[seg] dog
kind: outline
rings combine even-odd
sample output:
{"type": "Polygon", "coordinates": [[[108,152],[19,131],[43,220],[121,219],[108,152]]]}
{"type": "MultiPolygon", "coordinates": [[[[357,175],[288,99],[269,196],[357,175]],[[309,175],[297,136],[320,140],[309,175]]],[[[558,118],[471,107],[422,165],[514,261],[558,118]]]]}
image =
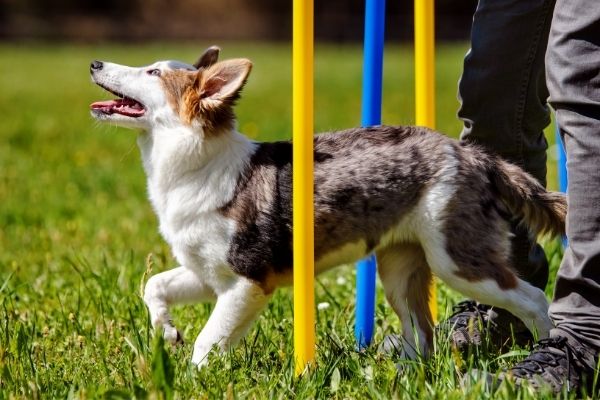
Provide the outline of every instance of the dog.
{"type": "MultiPolygon", "coordinates": [[[[142,130],[137,139],[147,177],[148,196],[159,219],[160,230],[180,266],[149,278],[143,295],[155,331],[162,329],[165,339],[173,344],[182,340],[168,311],[172,304],[217,300],[213,312],[195,341],[191,361],[200,368],[213,348],[225,352],[245,334],[277,287],[292,284],[292,142],[255,143],[237,132],[233,108],[253,66],[247,58],[218,61],[219,49],[212,46],[192,65],[176,61],[162,61],[138,68],[97,61],[91,62],[91,80],[118,98],[91,104],[91,115],[100,121],[142,130]]],[[[319,134],[314,139],[315,273],[320,273],[338,265],[350,263],[374,252],[386,297],[402,324],[402,357],[412,358],[428,354],[432,350],[433,323],[428,304],[432,273],[466,296],[510,311],[543,339],[553,326],[547,315],[548,303],[543,291],[518,278],[511,261],[511,223],[518,221],[533,234],[565,234],[566,199],[562,194],[550,192],[520,168],[473,145],[461,143],[421,126],[376,126],[319,134]]]]}

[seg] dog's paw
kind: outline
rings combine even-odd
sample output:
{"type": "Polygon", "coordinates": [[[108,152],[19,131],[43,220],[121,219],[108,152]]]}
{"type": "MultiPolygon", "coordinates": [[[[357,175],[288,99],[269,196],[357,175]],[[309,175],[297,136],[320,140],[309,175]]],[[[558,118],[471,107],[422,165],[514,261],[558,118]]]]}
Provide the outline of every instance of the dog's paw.
{"type": "Polygon", "coordinates": [[[204,351],[196,349],[194,349],[194,351],[192,355],[191,363],[196,366],[197,369],[200,370],[204,367],[208,365],[208,355],[210,352],[210,348],[208,351],[204,351]]]}
{"type": "Polygon", "coordinates": [[[196,370],[201,371],[203,368],[208,366],[208,357],[206,357],[200,360],[201,361],[196,362],[192,360],[192,365],[193,365],[198,369],[196,370]]]}
{"type": "Polygon", "coordinates": [[[417,353],[414,347],[409,344],[399,335],[390,334],[385,336],[383,341],[380,345],[378,349],[379,352],[393,356],[401,360],[413,360],[417,357],[417,353]]]}
{"type": "Polygon", "coordinates": [[[184,343],[183,338],[179,331],[173,326],[171,325],[165,325],[163,328],[163,336],[166,342],[170,343],[172,345],[180,345],[184,343]]]}
{"type": "Polygon", "coordinates": [[[403,350],[402,338],[398,335],[392,334],[387,334],[384,338],[381,344],[379,345],[378,352],[383,353],[390,355],[396,355],[400,354],[403,350]]]}

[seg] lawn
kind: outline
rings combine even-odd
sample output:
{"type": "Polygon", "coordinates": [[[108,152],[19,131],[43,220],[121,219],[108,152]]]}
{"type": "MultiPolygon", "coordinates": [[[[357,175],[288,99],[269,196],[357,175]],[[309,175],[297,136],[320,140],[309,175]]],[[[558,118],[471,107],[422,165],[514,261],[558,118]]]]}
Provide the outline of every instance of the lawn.
{"type": "MultiPolygon", "coordinates": [[[[109,60],[129,65],[143,65],[160,58],[193,61],[208,44],[75,45],[5,44],[0,47],[0,398],[257,398],[437,398],[442,399],[537,398],[525,390],[513,393],[509,387],[494,394],[478,384],[461,388],[460,377],[470,367],[494,371],[523,356],[520,348],[506,354],[464,359],[453,353],[444,337],[438,338],[436,355],[428,361],[403,362],[399,374],[396,360],[373,349],[357,354],[353,342],[354,270],[348,265],[319,277],[316,284],[317,310],[318,369],[299,380],[294,378],[292,362],[292,305],[290,289],[279,290],[244,342],[225,356],[212,358],[208,367],[198,372],[188,364],[192,342],[210,313],[211,305],[175,307],[174,319],[187,344],[174,349],[153,337],[140,289],[148,275],[175,266],[170,251],[157,232],[157,222],[145,195],[145,181],[133,132],[95,123],[89,115],[88,103],[108,96],[90,82],[88,70],[91,59],[109,60]]],[[[222,43],[222,57],[248,57],[254,61],[253,72],[237,109],[240,131],[257,140],[287,139],[291,137],[291,49],[284,45],[245,43],[222,43]]],[[[316,45],[315,119],[317,132],[356,126],[360,119],[361,48],[354,46],[316,45]]],[[[386,49],[383,122],[387,124],[409,124],[414,122],[412,56],[410,47],[390,46],[386,49]]],[[[441,44],[437,50],[437,118],[439,130],[455,137],[458,133],[456,89],[466,44],[441,44]]],[[[379,290],[376,313],[376,343],[400,325],[379,290]]],[[[440,285],[437,299],[442,318],[461,297],[440,285]]],[[[560,262],[561,248],[555,241],[545,244],[554,271],[560,262]]],[[[555,167],[551,163],[549,181],[555,188],[555,167]]]]}

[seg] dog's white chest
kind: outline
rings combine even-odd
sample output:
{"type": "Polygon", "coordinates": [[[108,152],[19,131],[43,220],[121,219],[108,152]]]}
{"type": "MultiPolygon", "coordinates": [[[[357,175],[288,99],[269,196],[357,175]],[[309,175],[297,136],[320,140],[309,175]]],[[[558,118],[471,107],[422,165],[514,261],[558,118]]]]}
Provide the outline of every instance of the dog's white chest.
{"type": "Polygon", "coordinates": [[[179,263],[202,274],[208,274],[212,271],[222,274],[228,264],[228,256],[231,240],[236,228],[235,221],[225,216],[220,210],[233,198],[237,181],[249,156],[254,149],[254,145],[235,134],[218,139],[221,143],[213,143],[198,147],[197,137],[183,135],[177,140],[169,136],[156,134],[152,136],[142,136],[138,141],[148,178],[148,189],[150,200],[159,218],[161,234],[170,245],[174,255],[179,263]]]}
{"type": "Polygon", "coordinates": [[[171,247],[174,255],[180,264],[191,269],[210,269],[227,264],[227,257],[232,236],[235,231],[235,222],[221,214],[216,207],[208,207],[207,203],[212,202],[207,197],[207,193],[201,188],[192,186],[184,186],[164,192],[150,184],[149,190],[151,199],[159,218],[161,234],[171,247]]]}
{"type": "Polygon", "coordinates": [[[198,217],[175,230],[170,230],[166,228],[169,232],[167,239],[171,245],[174,255],[181,264],[191,269],[206,268],[213,268],[226,265],[232,235],[235,230],[235,226],[234,222],[215,213],[207,213],[198,217]]]}
{"type": "MultiPolygon", "coordinates": [[[[218,294],[225,287],[233,274],[228,262],[228,257],[232,235],[235,231],[235,222],[225,217],[216,211],[197,211],[200,207],[189,203],[184,207],[165,208],[159,214],[161,233],[170,246],[174,257],[180,265],[190,269],[203,278],[203,282],[218,294]]],[[[167,203],[180,204],[185,203],[185,199],[172,199],[167,203]]]]}

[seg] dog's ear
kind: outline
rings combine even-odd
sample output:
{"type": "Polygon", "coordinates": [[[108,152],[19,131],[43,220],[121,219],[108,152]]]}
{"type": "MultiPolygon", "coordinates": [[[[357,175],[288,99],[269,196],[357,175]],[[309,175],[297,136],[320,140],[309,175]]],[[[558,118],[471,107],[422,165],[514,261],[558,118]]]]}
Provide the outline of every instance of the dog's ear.
{"type": "Polygon", "coordinates": [[[233,105],[238,98],[241,90],[244,85],[252,67],[252,63],[246,59],[231,59],[222,62],[218,62],[205,69],[201,69],[197,71],[193,90],[188,92],[186,99],[187,106],[184,110],[184,116],[190,123],[199,116],[206,135],[211,135],[223,130],[233,129],[235,121],[233,110],[233,105]]]}
{"type": "Polygon", "coordinates": [[[205,50],[204,52],[193,65],[195,68],[199,69],[203,68],[207,68],[214,64],[218,61],[219,54],[220,52],[220,48],[214,45],[205,50]]]}
{"type": "Polygon", "coordinates": [[[231,59],[225,61],[219,62],[202,71],[198,72],[199,76],[199,96],[201,102],[210,102],[214,106],[224,103],[232,103],[239,97],[239,93],[246,81],[252,67],[252,63],[247,59],[231,59]]]}

